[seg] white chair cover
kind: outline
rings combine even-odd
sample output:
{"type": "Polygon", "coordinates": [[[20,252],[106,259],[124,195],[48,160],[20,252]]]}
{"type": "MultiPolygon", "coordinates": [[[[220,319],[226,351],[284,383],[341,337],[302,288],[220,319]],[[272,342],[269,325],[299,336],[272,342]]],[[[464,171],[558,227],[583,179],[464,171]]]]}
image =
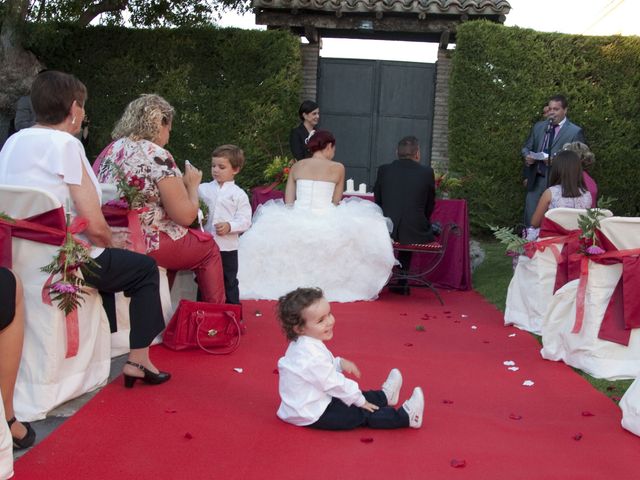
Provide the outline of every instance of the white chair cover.
{"type": "MultiPolygon", "coordinates": [[[[48,264],[57,253],[58,247],[15,238],[12,240],[13,252],[13,269],[20,276],[24,286],[25,302],[25,334],[23,351],[14,396],[14,409],[19,420],[32,421],[44,418],[49,411],[61,404],[104,385],[108,378],[110,366],[109,347],[109,326],[98,292],[89,288],[78,311],[80,337],[78,355],[66,359],[66,330],[64,313],[55,306],[44,305],[41,299],[41,290],[49,275],[40,271],[40,267],[48,264]]],[[[25,218],[60,207],[58,200],[43,190],[34,188],[0,185],[0,204],[6,213],[14,218],[25,218]]]]}
{"type": "MultiPolygon", "coordinates": [[[[598,334],[607,306],[622,273],[622,264],[603,265],[590,261],[588,281],[586,287],[583,326],[578,334],[571,333],[575,321],[576,299],[578,280],[572,281],[556,292],[552,300],[543,323],[542,332],[542,356],[549,360],[562,360],[569,365],[580,369],[594,377],[611,380],[635,378],[640,376],[640,329],[632,331],[628,346],[598,339],[598,334]]],[[[601,232],[619,249],[640,248],[640,218],[611,217],[601,220],[601,232]]]]}
{"type": "Polygon", "coordinates": [[[13,475],[13,440],[8,426],[6,421],[1,392],[0,393],[0,480],[5,480],[11,478],[13,475]]]}
{"type": "MultiPolygon", "coordinates": [[[[537,334],[541,334],[541,324],[552,296],[556,276],[557,262],[550,248],[546,248],[544,252],[537,251],[531,259],[524,255],[520,256],[513,276],[508,288],[504,320],[505,325],[513,325],[521,329],[537,334]]],[[[556,208],[546,212],[545,216],[566,229],[572,230],[578,228],[577,219],[579,215],[585,213],[585,209],[556,208]]]]}
{"type": "Polygon", "coordinates": [[[640,376],[631,385],[622,398],[619,404],[623,414],[621,423],[624,428],[636,435],[640,437],[640,376]]]}
{"type": "MultiPolygon", "coordinates": [[[[121,292],[116,294],[116,313],[117,331],[111,334],[111,358],[128,353],[130,349],[129,337],[130,332],[129,306],[130,300],[121,292]]],[[[159,267],[160,279],[160,292],[163,314],[166,326],[173,313],[166,269],[159,267]]],[[[105,203],[119,198],[116,186],[112,184],[101,183],[102,199],[105,203]]],[[[128,228],[124,227],[110,227],[114,235],[128,235],[128,228]]],[[[161,336],[157,337],[152,344],[158,344],[161,340],[161,336]]]]}

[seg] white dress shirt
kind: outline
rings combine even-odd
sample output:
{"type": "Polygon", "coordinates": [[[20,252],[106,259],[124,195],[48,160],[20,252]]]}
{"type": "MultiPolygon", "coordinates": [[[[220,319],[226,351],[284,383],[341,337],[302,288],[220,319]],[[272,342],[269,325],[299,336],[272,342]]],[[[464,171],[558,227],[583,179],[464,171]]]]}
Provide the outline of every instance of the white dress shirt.
{"type": "Polygon", "coordinates": [[[345,377],[341,372],[340,357],[334,357],[321,340],[302,335],[290,343],[285,355],[278,361],[279,379],[279,392],[282,401],[276,415],[286,422],[301,426],[309,425],[317,421],[325,411],[333,397],[340,399],[347,405],[363,406],[366,400],[356,382],[345,377]]]}
{"type": "Polygon", "coordinates": [[[232,251],[238,249],[239,241],[239,234],[247,230],[251,225],[252,212],[247,194],[232,181],[225,182],[221,185],[215,181],[199,185],[199,195],[209,208],[209,214],[205,229],[213,235],[220,251],[232,251]],[[220,236],[215,233],[215,224],[228,221],[231,229],[228,234],[220,236]]]}

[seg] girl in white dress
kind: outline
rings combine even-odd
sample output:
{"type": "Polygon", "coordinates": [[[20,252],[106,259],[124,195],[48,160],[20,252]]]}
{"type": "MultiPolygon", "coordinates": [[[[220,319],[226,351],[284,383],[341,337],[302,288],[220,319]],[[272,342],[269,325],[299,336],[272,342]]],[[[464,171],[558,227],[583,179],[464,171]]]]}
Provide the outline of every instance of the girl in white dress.
{"type": "Polygon", "coordinates": [[[592,208],[592,198],[584,183],[582,172],[581,158],[575,151],[563,150],[553,157],[549,180],[550,187],[542,194],[531,221],[531,227],[539,228],[546,211],[555,208],[576,208],[581,209],[592,208]]]}
{"type": "Polygon", "coordinates": [[[388,280],[395,260],[386,221],[379,207],[373,202],[354,198],[341,201],[345,174],[343,165],[333,161],[335,153],[335,138],[329,131],[318,130],[307,143],[313,157],[298,161],[290,169],[284,200],[270,201],[260,207],[254,216],[252,228],[240,238],[238,276],[242,299],[275,299],[299,287],[321,287],[328,301],[343,302],[375,299],[388,280]]]}

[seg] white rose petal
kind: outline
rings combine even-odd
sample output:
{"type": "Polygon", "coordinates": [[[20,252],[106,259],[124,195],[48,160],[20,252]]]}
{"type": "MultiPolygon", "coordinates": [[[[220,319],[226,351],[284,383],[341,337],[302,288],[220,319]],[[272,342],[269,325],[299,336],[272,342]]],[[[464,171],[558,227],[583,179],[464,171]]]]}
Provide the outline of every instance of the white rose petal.
{"type": "Polygon", "coordinates": [[[476,330],[479,328],[475,325],[472,325],[471,328],[472,330],[476,330]]]}
{"type": "Polygon", "coordinates": [[[234,371],[238,373],[243,373],[243,368],[233,368],[234,371]]]}
{"type": "Polygon", "coordinates": [[[534,382],[530,380],[525,380],[522,385],[525,386],[529,387],[534,385],[534,382]]]}
{"type": "Polygon", "coordinates": [[[519,369],[519,367],[515,366],[510,366],[512,367],[508,367],[508,370],[514,371],[518,371],[519,369]]]}
{"type": "Polygon", "coordinates": [[[511,360],[508,360],[503,362],[503,365],[508,366],[513,366],[515,365],[515,361],[511,360]]]}
{"type": "Polygon", "coordinates": [[[461,314],[462,319],[463,318],[467,318],[469,316],[465,314],[461,314]]]}
{"type": "Polygon", "coordinates": [[[513,334],[509,334],[508,337],[515,337],[516,335],[516,333],[511,333],[513,334]]]}

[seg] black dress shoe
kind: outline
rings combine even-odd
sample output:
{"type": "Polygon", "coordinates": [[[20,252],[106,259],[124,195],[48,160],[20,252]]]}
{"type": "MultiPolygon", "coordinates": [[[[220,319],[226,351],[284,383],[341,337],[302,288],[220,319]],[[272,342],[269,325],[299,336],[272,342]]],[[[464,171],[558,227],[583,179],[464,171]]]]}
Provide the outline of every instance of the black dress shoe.
{"type": "Polygon", "coordinates": [[[391,292],[396,294],[403,295],[407,296],[410,295],[410,287],[407,285],[396,285],[392,286],[389,286],[388,289],[391,292]]]}
{"type": "MultiPolygon", "coordinates": [[[[36,434],[35,432],[28,422],[21,422],[24,427],[26,428],[27,432],[22,438],[18,438],[12,435],[13,444],[14,450],[19,450],[28,448],[34,445],[36,438],[36,434]]],[[[13,418],[7,421],[9,428],[17,421],[15,415],[13,418]]]]}
{"type": "Polygon", "coordinates": [[[129,361],[125,363],[131,365],[139,369],[144,372],[144,376],[142,377],[131,376],[124,373],[124,384],[126,388],[132,388],[137,380],[140,380],[148,384],[155,384],[153,385],[164,383],[171,378],[171,374],[167,372],[161,372],[155,373],[149,370],[140,364],[129,361]]]}

